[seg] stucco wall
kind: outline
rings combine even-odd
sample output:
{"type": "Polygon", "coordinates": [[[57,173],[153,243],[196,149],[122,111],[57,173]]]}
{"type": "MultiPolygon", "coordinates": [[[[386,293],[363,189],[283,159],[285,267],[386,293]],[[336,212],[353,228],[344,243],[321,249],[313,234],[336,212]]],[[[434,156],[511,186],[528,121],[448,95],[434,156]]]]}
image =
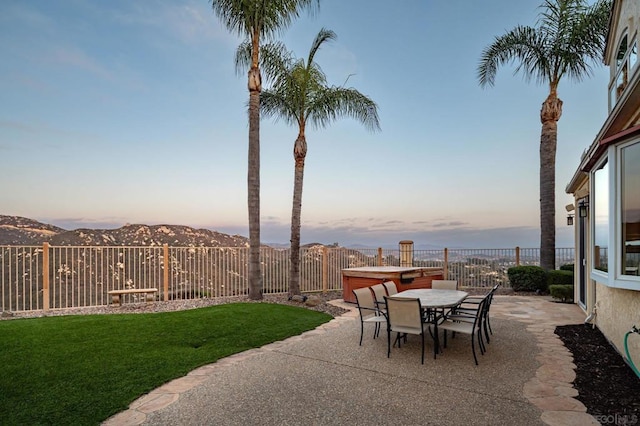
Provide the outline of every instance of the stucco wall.
{"type": "MultiPolygon", "coordinates": [[[[596,283],[597,314],[596,323],[601,332],[614,344],[619,352],[626,358],[624,347],[624,335],[635,325],[640,328],[640,291],[627,290],[608,287],[602,284],[596,283]]],[[[631,357],[637,367],[640,371],[640,335],[634,334],[628,338],[629,349],[631,357]]]]}

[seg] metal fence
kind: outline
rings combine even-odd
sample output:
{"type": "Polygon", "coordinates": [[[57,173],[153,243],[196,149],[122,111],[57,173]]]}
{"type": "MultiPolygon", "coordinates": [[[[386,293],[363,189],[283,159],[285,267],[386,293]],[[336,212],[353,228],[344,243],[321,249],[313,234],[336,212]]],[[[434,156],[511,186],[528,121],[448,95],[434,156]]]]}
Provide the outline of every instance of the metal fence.
{"type": "MultiPolygon", "coordinates": [[[[248,248],[188,247],[149,246],[142,247],[118,246],[44,246],[0,246],[0,311],[17,311],[41,310],[108,305],[109,301],[108,291],[120,289],[158,288],[161,300],[189,299],[205,297],[229,297],[248,294],[248,248]]],[[[490,287],[498,283],[509,286],[507,269],[515,265],[539,265],[539,249],[466,249],[414,250],[413,255],[413,267],[441,267],[447,278],[457,280],[461,287],[490,287]]],[[[400,251],[385,249],[358,249],[318,246],[300,250],[300,288],[303,293],[342,290],[342,269],[367,266],[400,266],[400,251]]],[[[287,293],[290,268],[290,249],[262,248],[261,257],[264,294],[287,293]]],[[[556,250],[556,265],[574,263],[574,248],[561,248],[556,250]]],[[[144,295],[130,294],[125,301],[143,300],[144,295]]]]}

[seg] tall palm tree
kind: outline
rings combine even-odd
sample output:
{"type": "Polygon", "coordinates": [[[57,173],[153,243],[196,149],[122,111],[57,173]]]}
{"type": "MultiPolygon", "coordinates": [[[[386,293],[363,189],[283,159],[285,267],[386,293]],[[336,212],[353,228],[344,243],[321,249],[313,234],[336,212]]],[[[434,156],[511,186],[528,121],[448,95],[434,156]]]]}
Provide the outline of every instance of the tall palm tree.
{"type": "Polygon", "coordinates": [[[602,58],[608,26],[608,19],[611,5],[609,0],[599,0],[591,6],[584,0],[546,0],[541,6],[537,27],[518,26],[500,37],[496,37],[493,43],[484,50],[477,70],[479,82],[482,87],[494,84],[498,66],[512,62],[517,62],[516,73],[522,71],[527,81],[533,78],[539,83],[548,85],[549,93],[541,108],[540,117],[542,124],[540,143],[540,233],[541,266],[545,269],[555,269],[555,165],[557,141],[557,123],[562,113],[562,102],[558,97],[557,92],[560,81],[565,76],[575,81],[581,81],[592,73],[592,62],[602,58]]]}
{"type": "Polygon", "coordinates": [[[259,104],[260,106],[261,78],[259,65],[260,59],[260,48],[261,38],[269,38],[285,28],[305,9],[312,11],[319,7],[319,0],[211,0],[212,9],[229,31],[248,37],[252,46],[251,66],[248,72],[249,110],[249,129],[248,170],[247,174],[248,190],[249,242],[250,243],[249,262],[249,298],[254,300],[262,299],[262,291],[263,285],[260,264],[260,134],[259,129],[260,117],[259,104]]]}
{"type": "MultiPolygon", "coordinates": [[[[328,86],[326,76],[314,59],[322,44],[337,38],[334,32],[323,28],[319,32],[312,44],[307,60],[295,58],[292,53],[288,52],[282,43],[273,43],[263,46],[262,64],[266,75],[273,83],[273,88],[263,90],[260,100],[260,109],[265,116],[283,120],[288,124],[298,126],[298,134],[293,147],[294,166],[294,179],[293,202],[291,222],[291,257],[289,295],[300,295],[300,239],[302,195],[305,159],[307,154],[307,146],[305,130],[308,124],[322,129],[338,118],[350,117],[360,121],[368,129],[374,131],[380,129],[376,102],[353,88],[328,86]]],[[[237,49],[236,65],[241,68],[248,66],[248,60],[252,47],[246,42],[237,49]]]]}

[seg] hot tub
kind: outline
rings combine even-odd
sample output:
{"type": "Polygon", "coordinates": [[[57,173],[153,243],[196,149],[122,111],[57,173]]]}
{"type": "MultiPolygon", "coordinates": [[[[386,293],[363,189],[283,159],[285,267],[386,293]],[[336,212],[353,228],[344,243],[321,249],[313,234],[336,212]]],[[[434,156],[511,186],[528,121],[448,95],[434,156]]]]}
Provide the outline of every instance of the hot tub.
{"type": "Polygon", "coordinates": [[[362,267],[342,269],[343,291],[343,298],[345,302],[357,303],[352,292],[355,289],[372,286],[387,281],[394,281],[399,291],[420,288],[431,288],[431,282],[435,279],[443,279],[444,273],[442,268],[434,267],[406,267],[384,266],[379,266],[375,267],[362,267]]]}

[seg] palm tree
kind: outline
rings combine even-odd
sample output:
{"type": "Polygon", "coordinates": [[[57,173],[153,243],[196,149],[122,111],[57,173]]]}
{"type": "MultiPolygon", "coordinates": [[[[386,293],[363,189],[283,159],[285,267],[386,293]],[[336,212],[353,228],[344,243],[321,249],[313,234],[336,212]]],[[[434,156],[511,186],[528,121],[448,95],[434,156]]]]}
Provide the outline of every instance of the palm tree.
{"type": "Polygon", "coordinates": [[[494,84],[498,66],[512,62],[518,62],[515,72],[523,72],[526,80],[534,79],[540,84],[548,84],[549,93],[541,108],[540,117],[542,124],[540,143],[540,233],[541,266],[546,270],[555,269],[555,164],[557,141],[557,123],[562,113],[562,102],[558,97],[557,92],[560,81],[565,75],[575,81],[581,81],[592,73],[591,61],[602,60],[606,36],[608,29],[608,19],[611,5],[609,0],[600,0],[589,6],[585,0],[544,0],[537,27],[518,26],[500,37],[496,37],[493,43],[484,50],[477,70],[479,82],[482,87],[494,84]]]}
{"type": "Polygon", "coordinates": [[[249,262],[249,298],[254,300],[262,299],[262,291],[263,285],[260,264],[260,134],[259,130],[260,116],[259,108],[261,88],[261,78],[259,65],[260,59],[259,55],[261,38],[268,38],[287,27],[304,9],[314,10],[319,7],[319,0],[211,0],[213,13],[217,15],[229,31],[248,37],[252,46],[251,66],[248,72],[249,110],[249,129],[248,170],[247,174],[248,190],[249,242],[250,243],[249,262]]]}
{"type": "MultiPolygon", "coordinates": [[[[291,258],[289,292],[290,296],[300,294],[300,239],[302,195],[305,159],[307,154],[307,146],[305,130],[308,124],[322,129],[340,117],[351,117],[363,123],[368,130],[380,130],[377,106],[373,100],[352,88],[327,86],[326,76],[314,59],[322,44],[336,38],[335,32],[323,28],[319,32],[312,44],[307,60],[297,59],[280,43],[272,43],[263,47],[262,65],[266,75],[273,83],[273,88],[263,90],[260,100],[260,109],[265,116],[283,120],[288,124],[298,126],[298,134],[293,147],[294,166],[294,183],[291,225],[291,258]]],[[[251,46],[246,42],[238,48],[236,63],[239,68],[247,67],[251,46]]]]}

